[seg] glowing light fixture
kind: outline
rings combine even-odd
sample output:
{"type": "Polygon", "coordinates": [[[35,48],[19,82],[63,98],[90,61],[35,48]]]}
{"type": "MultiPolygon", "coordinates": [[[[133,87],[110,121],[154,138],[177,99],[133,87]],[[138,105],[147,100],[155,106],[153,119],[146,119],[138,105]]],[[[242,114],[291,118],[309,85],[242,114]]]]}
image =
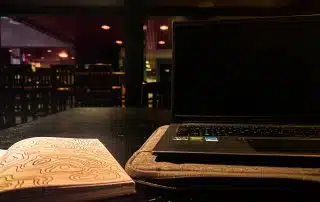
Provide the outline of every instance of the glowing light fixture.
{"type": "Polygon", "coordinates": [[[70,90],[70,88],[57,88],[58,91],[66,91],[70,90]]]}
{"type": "Polygon", "coordinates": [[[41,57],[42,61],[44,58],[45,57],[41,57]]]}
{"type": "Polygon", "coordinates": [[[145,25],[143,25],[143,30],[147,30],[147,26],[145,25]]]}
{"type": "Polygon", "coordinates": [[[30,57],[31,55],[32,54],[28,54],[26,55],[30,57]]]}
{"type": "Polygon", "coordinates": [[[149,64],[149,62],[150,61],[146,60],[146,64],[149,64]]]}
{"type": "Polygon", "coordinates": [[[116,40],[116,44],[121,45],[124,43],[120,40],[116,40]]]}
{"type": "Polygon", "coordinates": [[[125,72],[112,72],[113,75],[125,75],[125,72]]]}
{"type": "Polygon", "coordinates": [[[68,58],[68,54],[64,51],[61,52],[57,55],[61,58],[68,58]]]}
{"type": "Polygon", "coordinates": [[[111,27],[107,25],[102,25],[101,28],[105,30],[109,30],[111,27]]]}
{"type": "Polygon", "coordinates": [[[147,63],[146,68],[151,68],[151,66],[152,65],[148,64],[147,63]]]}
{"type": "Polygon", "coordinates": [[[163,45],[165,44],[165,41],[159,41],[158,44],[163,45]]]}
{"type": "MultiPolygon", "coordinates": [[[[33,72],[35,72],[37,68],[41,68],[41,63],[37,62],[32,62],[31,64],[31,68],[33,72]]],[[[39,84],[38,82],[37,84],[39,84]]]]}
{"type": "Polygon", "coordinates": [[[121,86],[112,86],[112,89],[121,89],[121,86]]]}
{"type": "Polygon", "coordinates": [[[76,59],[74,58],[76,57],[71,57],[72,60],[76,59]]]}
{"type": "Polygon", "coordinates": [[[12,52],[11,48],[10,50],[9,48],[9,52],[12,52]]]}
{"type": "Polygon", "coordinates": [[[53,51],[49,49],[48,48],[47,52],[50,53],[53,51]]]}
{"type": "Polygon", "coordinates": [[[166,25],[161,25],[160,27],[160,31],[161,30],[165,31],[168,30],[168,26],[166,25]]]}

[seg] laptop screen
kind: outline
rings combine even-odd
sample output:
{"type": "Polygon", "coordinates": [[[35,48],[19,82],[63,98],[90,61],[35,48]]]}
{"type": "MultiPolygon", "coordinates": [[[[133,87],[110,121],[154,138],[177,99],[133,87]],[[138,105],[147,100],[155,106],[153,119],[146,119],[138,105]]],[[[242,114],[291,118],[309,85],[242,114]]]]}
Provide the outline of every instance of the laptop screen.
{"type": "Polygon", "coordinates": [[[301,118],[316,117],[320,114],[320,22],[315,20],[311,21],[304,21],[297,19],[286,21],[277,20],[242,21],[199,22],[175,24],[174,29],[174,43],[173,110],[174,115],[226,116],[273,117],[297,117],[301,118]]]}

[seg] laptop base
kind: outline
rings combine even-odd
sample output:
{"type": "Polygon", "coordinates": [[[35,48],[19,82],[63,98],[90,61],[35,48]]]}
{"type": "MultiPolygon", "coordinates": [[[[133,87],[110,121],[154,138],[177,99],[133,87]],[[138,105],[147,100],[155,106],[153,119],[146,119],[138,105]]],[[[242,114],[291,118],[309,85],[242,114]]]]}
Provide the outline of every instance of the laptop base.
{"type": "MultiPolygon", "coordinates": [[[[180,124],[171,124],[154,149],[154,152],[162,158],[174,159],[175,157],[178,161],[183,162],[182,159],[190,161],[195,161],[191,159],[198,159],[201,161],[220,161],[216,159],[220,159],[222,163],[225,161],[236,162],[237,158],[247,159],[245,161],[258,163],[261,159],[261,163],[266,162],[279,161],[282,157],[281,161],[291,161],[296,158],[295,162],[301,162],[302,158],[310,157],[306,160],[308,165],[314,165],[314,158],[320,162],[320,138],[299,138],[251,137],[220,136],[216,136],[215,139],[208,141],[203,137],[197,138],[193,138],[190,136],[186,139],[175,137],[182,137],[175,134],[180,124]]],[[[319,163],[317,166],[320,167],[319,163]]]]}

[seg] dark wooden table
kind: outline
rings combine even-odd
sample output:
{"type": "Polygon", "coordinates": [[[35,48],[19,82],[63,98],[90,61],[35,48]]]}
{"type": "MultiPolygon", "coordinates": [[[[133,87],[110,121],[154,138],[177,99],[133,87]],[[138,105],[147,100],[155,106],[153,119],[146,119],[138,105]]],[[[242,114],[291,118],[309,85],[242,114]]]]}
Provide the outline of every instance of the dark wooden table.
{"type": "MultiPolygon", "coordinates": [[[[123,167],[132,154],[139,148],[152,133],[157,128],[162,125],[168,124],[170,115],[168,110],[150,109],[143,108],[139,109],[105,108],[75,108],[66,111],[41,118],[35,121],[19,125],[6,129],[0,131],[0,149],[6,149],[16,142],[25,138],[47,136],[77,138],[97,138],[103,143],[123,167]]],[[[141,185],[137,185],[137,194],[130,196],[116,198],[110,201],[171,201],[164,196],[162,191],[157,190],[141,185]]]]}
{"type": "Polygon", "coordinates": [[[122,166],[124,166],[129,157],[140,147],[156,128],[162,125],[168,124],[169,118],[169,111],[143,108],[139,109],[113,108],[75,108],[60,113],[54,114],[44,118],[41,118],[35,121],[19,125],[0,131],[0,149],[6,149],[16,142],[25,138],[47,136],[77,138],[97,138],[103,143],[114,156],[122,166]]]}
{"type": "MultiPolygon", "coordinates": [[[[170,115],[169,111],[156,109],[132,109],[110,108],[75,108],[27,123],[0,131],[0,149],[6,149],[16,142],[23,139],[31,137],[51,136],[58,137],[89,138],[98,138],[108,149],[123,167],[133,153],[140,147],[156,128],[162,125],[168,124],[170,115]]],[[[188,201],[206,201],[217,200],[217,192],[205,191],[187,191],[179,192],[175,190],[167,190],[158,188],[154,188],[137,183],[136,189],[137,193],[133,195],[129,196],[103,200],[101,201],[115,201],[119,202],[128,201],[143,201],[158,202],[163,201],[168,202],[179,201],[183,202],[188,201]]],[[[243,192],[232,193],[220,192],[219,201],[229,199],[234,197],[235,194],[238,199],[243,192]]],[[[247,192],[241,196],[247,197],[253,193],[247,192]]],[[[260,196],[252,195],[254,200],[259,200],[260,196]]],[[[271,194],[267,191],[262,193],[265,197],[271,194]]]]}

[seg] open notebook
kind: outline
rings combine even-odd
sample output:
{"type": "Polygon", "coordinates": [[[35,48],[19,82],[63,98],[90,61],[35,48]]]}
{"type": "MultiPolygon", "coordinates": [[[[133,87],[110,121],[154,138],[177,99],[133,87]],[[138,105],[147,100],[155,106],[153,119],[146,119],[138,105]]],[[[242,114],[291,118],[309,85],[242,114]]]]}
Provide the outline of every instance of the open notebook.
{"type": "Polygon", "coordinates": [[[105,198],[134,193],[135,189],[134,183],[115,159],[99,140],[95,139],[53,138],[55,137],[37,137],[20,141],[12,145],[4,154],[0,155],[0,201],[5,200],[15,201],[17,197],[21,200],[34,201],[53,200],[66,201],[87,200],[105,198]]]}

